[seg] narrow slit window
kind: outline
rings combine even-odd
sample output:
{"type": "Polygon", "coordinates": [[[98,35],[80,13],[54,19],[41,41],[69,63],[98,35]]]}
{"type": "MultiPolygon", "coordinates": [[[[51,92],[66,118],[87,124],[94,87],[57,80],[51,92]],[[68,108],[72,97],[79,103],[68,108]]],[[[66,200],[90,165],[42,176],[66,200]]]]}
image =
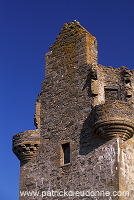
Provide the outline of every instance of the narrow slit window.
{"type": "Polygon", "coordinates": [[[63,164],[71,163],[70,162],[70,143],[64,143],[66,144],[62,144],[62,150],[63,160],[63,164]]]}

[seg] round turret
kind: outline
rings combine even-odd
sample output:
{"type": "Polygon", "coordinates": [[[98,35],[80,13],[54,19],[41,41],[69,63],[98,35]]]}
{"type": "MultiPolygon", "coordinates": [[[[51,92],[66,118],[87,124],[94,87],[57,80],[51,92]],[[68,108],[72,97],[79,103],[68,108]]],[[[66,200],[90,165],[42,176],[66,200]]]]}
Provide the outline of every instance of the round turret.
{"type": "Polygon", "coordinates": [[[40,145],[40,137],[39,132],[36,128],[36,130],[30,130],[19,133],[13,136],[13,151],[16,156],[17,156],[21,163],[22,164],[24,164],[31,160],[33,156],[38,149],[40,145]]]}
{"type": "Polygon", "coordinates": [[[106,104],[100,105],[95,106],[92,111],[93,115],[92,115],[94,123],[94,132],[102,138],[105,139],[111,139],[115,137],[119,137],[123,139],[121,140],[127,140],[133,137],[134,131],[133,105],[128,103],[129,102],[125,102],[117,100],[115,101],[108,101],[106,104]]]}

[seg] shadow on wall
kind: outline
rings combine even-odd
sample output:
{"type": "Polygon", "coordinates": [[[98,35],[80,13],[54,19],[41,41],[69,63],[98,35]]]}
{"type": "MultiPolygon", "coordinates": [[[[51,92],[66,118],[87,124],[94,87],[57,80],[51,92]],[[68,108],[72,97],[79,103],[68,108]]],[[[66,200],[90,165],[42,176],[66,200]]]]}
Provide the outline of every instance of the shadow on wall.
{"type": "Polygon", "coordinates": [[[92,97],[91,92],[91,76],[92,78],[91,66],[89,66],[89,71],[88,69],[89,72],[86,79],[85,83],[82,90],[86,90],[84,89],[88,88],[87,91],[88,96],[91,97],[92,97]]]}
{"type": "MultiPolygon", "coordinates": [[[[85,155],[93,151],[99,147],[100,146],[106,143],[107,141],[100,138],[99,136],[94,133],[93,128],[94,120],[92,116],[93,116],[93,114],[92,109],[90,113],[88,116],[85,121],[84,120],[83,126],[81,130],[80,137],[80,147],[79,154],[81,155],[85,155]]],[[[87,94],[90,99],[95,96],[91,93],[91,80],[92,78],[96,79],[96,72],[95,74],[92,70],[91,72],[91,68],[90,68],[84,85],[83,90],[87,89],[87,94]]]]}
{"type": "Polygon", "coordinates": [[[107,141],[102,139],[97,135],[93,132],[93,124],[94,124],[92,116],[92,110],[89,115],[85,121],[84,120],[83,126],[81,130],[80,137],[80,147],[79,154],[81,155],[85,155],[93,151],[99,147],[100,146],[106,143],[107,141]]]}

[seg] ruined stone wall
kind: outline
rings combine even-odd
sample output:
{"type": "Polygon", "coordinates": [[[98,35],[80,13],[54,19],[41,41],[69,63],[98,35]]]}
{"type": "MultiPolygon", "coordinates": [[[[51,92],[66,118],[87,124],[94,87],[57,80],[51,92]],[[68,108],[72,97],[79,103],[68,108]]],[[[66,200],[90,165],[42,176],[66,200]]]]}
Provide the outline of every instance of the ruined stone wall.
{"type": "Polygon", "coordinates": [[[57,133],[61,130],[66,130],[66,126],[69,126],[70,123],[74,123],[75,116],[77,111],[80,113],[77,116],[77,121],[82,123],[86,116],[86,112],[82,111],[85,109],[90,110],[92,105],[88,96],[89,84],[89,71],[92,63],[97,63],[97,45],[93,43],[97,39],[87,32],[84,28],[80,26],[78,22],[74,22],[72,23],[64,24],[64,27],[61,31],[56,40],[51,48],[51,52],[46,55],[46,78],[42,86],[42,94],[40,98],[42,103],[41,122],[41,130],[43,130],[43,135],[48,133],[49,135],[56,131],[57,133]],[[89,50],[93,50],[90,54],[90,62],[86,60],[89,60],[87,52],[89,50]],[[88,44],[86,41],[88,36],[88,44]],[[96,47],[96,52],[93,51],[96,47]],[[90,63],[90,65],[87,64],[90,63]]]}
{"type": "Polygon", "coordinates": [[[97,65],[92,67],[92,72],[96,73],[96,78],[92,77],[91,78],[91,92],[93,95],[93,103],[92,101],[93,106],[101,104],[104,104],[106,101],[111,100],[119,100],[128,102],[131,104],[133,104],[134,98],[134,81],[133,70],[129,70],[125,67],[123,66],[119,68],[107,67],[101,65],[97,65]]]}
{"type": "Polygon", "coordinates": [[[127,166],[131,174],[133,166],[132,161],[131,149],[133,144],[133,131],[134,127],[133,120],[133,72],[124,67],[116,69],[109,67],[105,67],[101,65],[97,65],[97,43],[96,38],[89,33],[77,22],[73,22],[65,24],[50,50],[46,55],[46,78],[42,84],[42,88],[36,107],[35,124],[40,134],[40,146],[34,154],[29,162],[21,165],[20,191],[39,191],[39,196],[25,197],[21,195],[20,200],[35,200],[50,199],[54,200],[65,199],[77,200],[82,199],[91,199],[117,200],[119,199],[128,200],[132,198],[126,197],[113,196],[113,191],[126,190],[132,190],[133,184],[133,179],[126,169],[127,166]],[[44,191],[57,191],[98,191],[102,191],[106,194],[104,196],[90,197],[71,196],[59,197],[54,196],[48,197],[43,196],[44,191]],[[63,163],[63,152],[62,148],[65,143],[70,143],[70,163],[63,163]],[[124,135],[128,133],[127,141],[122,141],[122,126],[124,131],[124,135]],[[127,122],[124,129],[125,119],[128,119],[131,124],[131,128],[127,122]],[[114,122],[108,121],[110,117],[114,118],[114,122]],[[107,137],[100,137],[106,134],[107,137]],[[103,121],[103,126],[99,123],[103,121]],[[125,174],[131,177],[127,178],[125,174]]]}

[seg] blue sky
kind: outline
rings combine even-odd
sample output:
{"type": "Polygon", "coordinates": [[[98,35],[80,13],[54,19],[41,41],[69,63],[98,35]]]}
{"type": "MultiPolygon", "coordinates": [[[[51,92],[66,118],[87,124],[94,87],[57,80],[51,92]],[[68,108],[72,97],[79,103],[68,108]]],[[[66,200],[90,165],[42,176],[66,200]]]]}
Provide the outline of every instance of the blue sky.
{"type": "Polygon", "coordinates": [[[0,143],[0,197],[1,200],[18,200],[19,186],[19,162],[12,152],[12,136],[17,133],[25,130],[34,129],[33,117],[34,115],[36,98],[41,88],[41,83],[44,79],[45,53],[49,51],[49,46],[51,46],[62,27],[63,23],[76,20],[98,39],[99,63],[105,66],[121,67],[122,65],[134,70],[134,0],[59,0],[53,0],[49,1],[45,0],[1,0],[0,3],[0,92],[1,96],[0,100],[1,114],[0,143]]]}

